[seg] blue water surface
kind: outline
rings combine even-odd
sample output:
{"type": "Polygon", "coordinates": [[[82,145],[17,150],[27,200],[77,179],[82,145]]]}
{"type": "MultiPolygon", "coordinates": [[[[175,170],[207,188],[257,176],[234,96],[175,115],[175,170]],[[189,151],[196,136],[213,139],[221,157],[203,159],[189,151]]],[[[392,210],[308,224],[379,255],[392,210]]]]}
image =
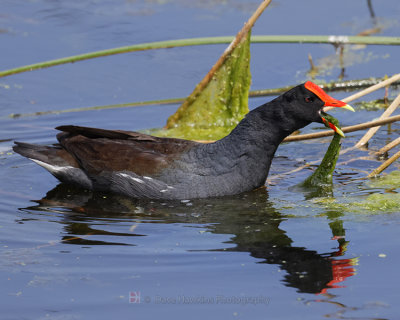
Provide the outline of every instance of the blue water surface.
{"type": "MultiPolygon", "coordinates": [[[[333,195],[316,197],[294,186],[305,179],[315,166],[287,175],[281,174],[323,157],[330,138],[284,144],[279,148],[273,163],[267,188],[232,197],[177,202],[141,201],[105,194],[97,194],[63,185],[37,165],[11,151],[14,140],[45,144],[55,142],[56,125],[70,124],[130,130],[138,130],[163,126],[179,104],[25,116],[31,113],[188,96],[227,46],[215,45],[138,52],[96,59],[0,78],[0,307],[2,319],[178,319],[396,319],[400,313],[398,281],[400,209],[370,211],[364,207],[331,205],[364,201],[371,194],[377,193],[398,195],[398,188],[374,188],[361,179],[383,161],[369,154],[399,136],[399,124],[382,127],[369,144],[369,150],[355,150],[340,157],[334,176],[333,195]]],[[[33,1],[3,0],[0,21],[1,70],[82,53],[139,43],[183,38],[234,35],[258,6],[258,1],[244,0],[161,1],[129,0],[33,1]]],[[[380,36],[399,36],[400,3],[394,0],[372,1],[373,15],[366,0],[340,1],[277,1],[270,5],[256,23],[252,34],[354,35],[373,28],[380,36]]],[[[251,48],[252,89],[264,89],[296,84],[310,79],[308,53],[320,70],[316,80],[327,81],[337,80],[341,72],[337,52],[333,46],[324,44],[253,44],[251,48]]],[[[346,46],[344,80],[386,76],[399,72],[399,48],[395,46],[346,46]]],[[[333,112],[344,127],[379,117],[383,110],[365,110],[356,104],[357,113],[333,112]]],[[[352,147],[365,132],[347,134],[342,148],[352,147]]],[[[272,98],[250,98],[250,109],[272,98]]],[[[384,89],[366,96],[366,101],[383,98],[384,89]]],[[[321,125],[308,126],[303,132],[318,131],[321,125]]],[[[397,88],[389,90],[391,100],[399,93],[397,88]]],[[[351,93],[332,93],[337,98],[343,98],[351,93]]],[[[388,171],[399,170],[396,162],[388,171]]]]}

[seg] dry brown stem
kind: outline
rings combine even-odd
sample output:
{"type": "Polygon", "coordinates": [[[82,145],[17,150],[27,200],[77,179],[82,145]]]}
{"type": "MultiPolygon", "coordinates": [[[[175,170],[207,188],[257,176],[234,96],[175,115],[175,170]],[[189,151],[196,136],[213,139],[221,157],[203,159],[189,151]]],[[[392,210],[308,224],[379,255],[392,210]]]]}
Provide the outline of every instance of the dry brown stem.
{"type": "Polygon", "coordinates": [[[385,146],[380,149],[377,153],[377,154],[381,155],[386,153],[393,148],[400,144],[400,137],[398,137],[398,138],[394,140],[385,146]]]}
{"type": "MultiPolygon", "coordinates": [[[[395,122],[400,120],[400,115],[389,117],[385,119],[372,121],[351,126],[343,127],[342,130],[344,133],[355,132],[353,131],[364,130],[373,127],[380,126],[386,124],[395,122]]],[[[298,135],[290,136],[284,139],[284,142],[298,141],[302,140],[306,140],[324,137],[331,136],[335,133],[332,129],[319,132],[315,133],[298,135]]]]}
{"type": "Polygon", "coordinates": [[[379,174],[395,161],[400,158],[400,151],[399,151],[383,163],[377,168],[370,173],[367,177],[370,178],[376,177],[379,174]]]}
{"type": "MultiPolygon", "coordinates": [[[[396,109],[399,106],[400,102],[400,93],[396,98],[380,117],[379,120],[387,119],[396,109]]],[[[368,131],[359,141],[355,146],[357,147],[361,147],[368,143],[368,142],[378,130],[379,130],[380,126],[376,126],[368,130],[368,131]]]]}

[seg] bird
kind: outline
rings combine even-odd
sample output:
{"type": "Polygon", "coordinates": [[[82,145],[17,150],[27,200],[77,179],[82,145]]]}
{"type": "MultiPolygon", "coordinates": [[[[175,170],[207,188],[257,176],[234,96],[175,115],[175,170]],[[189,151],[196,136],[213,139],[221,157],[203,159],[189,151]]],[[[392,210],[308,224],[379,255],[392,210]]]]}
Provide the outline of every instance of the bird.
{"type": "Polygon", "coordinates": [[[40,165],[62,182],[77,185],[89,190],[114,193],[134,198],[176,200],[216,197],[239,194],[264,186],[267,178],[273,157],[280,143],[289,135],[313,122],[324,123],[339,134],[343,135],[341,130],[324,118],[323,108],[328,107],[337,107],[355,111],[351,106],[330,96],[314,83],[308,81],[294,87],[276,98],[250,111],[227,136],[212,143],[205,143],[175,138],[164,138],[133,131],[110,130],[70,125],[55,127],[61,132],[57,134],[58,143],[49,146],[15,142],[14,151],[40,165]]]}

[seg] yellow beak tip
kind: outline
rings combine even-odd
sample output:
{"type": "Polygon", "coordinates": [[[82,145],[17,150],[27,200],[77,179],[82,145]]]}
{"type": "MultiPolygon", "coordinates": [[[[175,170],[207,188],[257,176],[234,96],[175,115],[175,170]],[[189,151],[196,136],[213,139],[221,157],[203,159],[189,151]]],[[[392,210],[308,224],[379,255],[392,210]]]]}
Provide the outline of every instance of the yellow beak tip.
{"type": "Polygon", "coordinates": [[[345,138],[345,136],[342,130],[336,127],[336,133],[340,135],[341,137],[345,138]]]}
{"type": "Polygon", "coordinates": [[[341,108],[345,109],[350,110],[350,111],[355,112],[354,108],[351,106],[347,104],[341,108]]]}

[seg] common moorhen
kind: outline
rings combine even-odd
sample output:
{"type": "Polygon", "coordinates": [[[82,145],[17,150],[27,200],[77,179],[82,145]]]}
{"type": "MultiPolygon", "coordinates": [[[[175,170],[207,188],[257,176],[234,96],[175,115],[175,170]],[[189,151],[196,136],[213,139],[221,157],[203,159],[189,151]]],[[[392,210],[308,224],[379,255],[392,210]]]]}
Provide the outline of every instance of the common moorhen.
{"type": "MultiPolygon", "coordinates": [[[[229,135],[213,143],[205,144],[187,140],[171,138],[162,138],[136,132],[117,130],[108,130],[67,125],[55,128],[63,132],[57,134],[58,144],[46,146],[15,142],[14,151],[32,160],[46,169],[62,182],[77,184],[88,189],[118,193],[137,198],[168,199],[182,199],[201,198],[236,194],[254,189],[264,185],[277,147],[285,137],[312,122],[327,122],[320,113],[325,106],[342,107],[354,111],[349,105],[331,97],[315,84],[309,81],[295,87],[273,100],[249,112],[229,135]]],[[[328,123],[331,128],[342,134],[332,123],[328,123]]]]}

